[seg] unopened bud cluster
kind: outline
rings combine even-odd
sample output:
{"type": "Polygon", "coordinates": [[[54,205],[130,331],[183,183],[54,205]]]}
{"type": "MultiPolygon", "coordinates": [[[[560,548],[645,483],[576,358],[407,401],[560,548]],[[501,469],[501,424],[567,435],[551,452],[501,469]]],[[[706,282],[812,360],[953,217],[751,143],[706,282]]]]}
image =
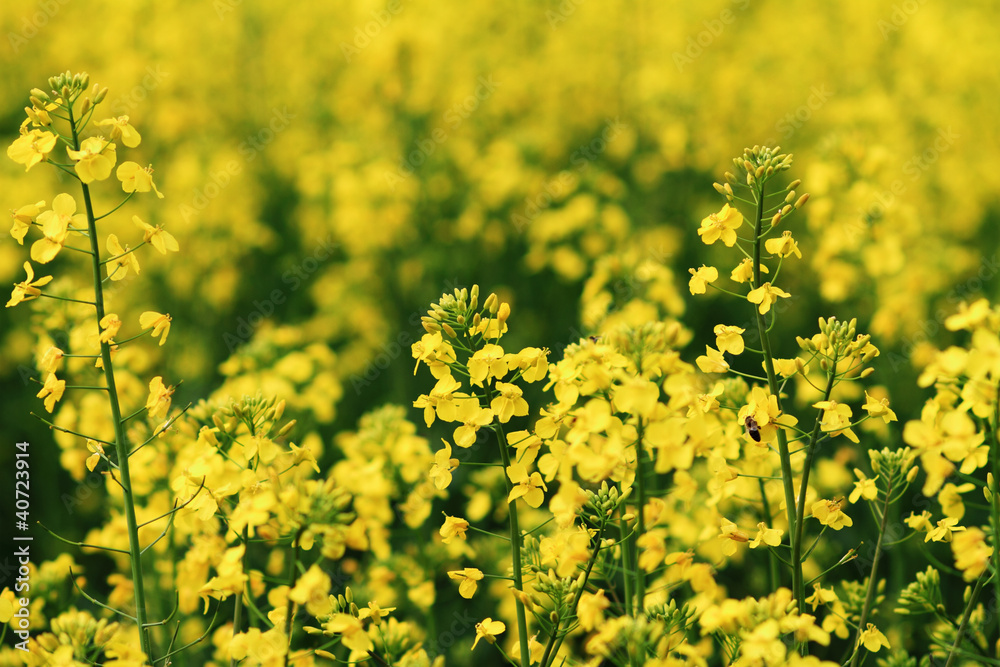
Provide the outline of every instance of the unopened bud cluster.
{"type": "Polygon", "coordinates": [[[621,494],[616,486],[608,484],[605,479],[597,491],[584,490],[588,500],[582,511],[592,516],[596,523],[602,523],[608,520],[624,499],[628,497],[629,493],[621,494]]]}
{"type": "MultiPolygon", "coordinates": [[[[808,339],[797,336],[796,340],[803,351],[825,357],[821,362],[821,367],[827,370],[831,360],[858,359],[863,365],[879,355],[879,349],[871,344],[871,336],[867,334],[859,335],[856,329],[857,321],[854,317],[848,322],[840,321],[833,317],[827,319],[820,317],[819,322],[819,333],[808,339]]],[[[860,376],[864,377],[871,373],[873,369],[864,369],[860,376]]]]}
{"type": "Polygon", "coordinates": [[[437,303],[433,304],[427,315],[421,318],[423,328],[429,333],[441,332],[449,338],[456,339],[490,331],[490,322],[495,321],[497,331],[502,333],[510,313],[510,304],[500,302],[496,294],[492,293],[487,297],[481,308],[479,308],[479,285],[473,285],[470,292],[468,288],[455,289],[452,295],[445,293],[437,303]]]}
{"type": "Polygon", "coordinates": [[[888,479],[898,480],[903,478],[908,483],[913,481],[919,471],[919,466],[915,465],[915,454],[908,446],[893,451],[886,447],[880,451],[872,449],[868,451],[872,469],[874,473],[888,479]]]}
{"type": "MultiPolygon", "coordinates": [[[[726,197],[729,206],[736,206],[736,195],[733,188],[743,186],[753,188],[761,188],[775,174],[789,169],[793,162],[793,154],[782,154],[779,147],[764,147],[755,145],[752,149],[746,147],[742,156],[734,158],[733,162],[737,173],[725,172],[725,183],[713,183],[714,190],[726,197]]],[[[801,209],[809,199],[809,193],[799,195],[796,190],[801,183],[801,179],[796,179],[784,188],[784,202],[773,214],[770,220],[770,227],[774,227],[797,210],[801,209]]]]}

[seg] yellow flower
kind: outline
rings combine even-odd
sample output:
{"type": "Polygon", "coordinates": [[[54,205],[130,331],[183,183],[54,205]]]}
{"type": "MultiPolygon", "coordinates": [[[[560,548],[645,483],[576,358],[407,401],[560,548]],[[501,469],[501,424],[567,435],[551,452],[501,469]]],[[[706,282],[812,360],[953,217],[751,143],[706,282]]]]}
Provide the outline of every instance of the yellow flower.
{"type": "Polygon", "coordinates": [[[814,592],[812,595],[805,599],[805,602],[811,604],[814,611],[819,605],[830,603],[838,600],[838,597],[833,587],[825,591],[820,584],[814,584],[814,592]]]}
{"type": "Polygon", "coordinates": [[[968,483],[957,486],[952,483],[946,483],[939,492],[937,498],[941,506],[943,514],[947,517],[959,520],[964,517],[965,511],[964,503],[961,494],[967,493],[975,488],[974,484],[968,483]]]}
{"type": "MultiPolygon", "coordinates": [[[[734,282],[743,283],[753,280],[753,265],[751,259],[745,258],[731,273],[730,277],[734,282]]],[[[762,274],[770,273],[766,265],[760,264],[760,270],[762,274]]]]}
{"type": "Polygon", "coordinates": [[[783,531],[779,529],[770,528],[763,522],[758,522],[758,534],[750,543],[750,548],[757,548],[762,543],[772,547],[776,547],[780,545],[783,531]]]}
{"type": "Polygon", "coordinates": [[[100,324],[102,331],[100,337],[100,341],[106,343],[110,343],[117,334],[122,324],[122,322],[115,313],[108,313],[101,319],[100,324]]]}
{"type": "Polygon", "coordinates": [[[365,654],[374,648],[374,645],[363,627],[360,619],[345,613],[337,613],[324,623],[324,630],[329,633],[341,635],[342,644],[346,647],[361,654],[365,654]]]}
{"type": "Polygon", "coordinates": [[[759,304],[759,312],[765,315],[770,309],[772,304],[776,302],[778,298],[787,298],[792,295],[776,287],[773,287],[770,282],[765,282],[762,286],[749,292],[747,296],[748,301],[755,304],[759,304]]]}
{"type": "Polygon", "coordinates": [[[143,330],[152,329],[152,338],[160,337],[159,345],[162,346],[168,337],[172,319],[169,314],[163,314],[153,311],[145,311],[140,316],[140,325],[143,330]]]}
{"type": "Polygon", "coordinates": [[[930,531],[932,527],[930,520],[932,516],[930,512],[925,509],[919,516],[912,513],[904,521],[911,529],[926,532],[930,531]]]}
{"type": "Polygon", "coordinates": [[[741,334],[745,332],[745,329],[735,326],[722,325],[720,324],[714,327],[717,346],[722,353],[727,352],[736,355],[741,354],[745,348],[741,334]]]}
{"type": "Polygon", "coordinates": [[[443,544],[450,544],[455,537],[466,540],[466,533],[469,528],[469,521],[458,517],[453,517],[446,514],[445,522],[439,530],[443,544]]]}
{"type": "Polygon", "coordinates": [[[549,350],[532,347],[522,349],[517,355],[512,355],[508,362],[511,370],[516,369],[521,371],[521,379],[529,383],[544,379],[548,366],[547,356],[549,350]]]}
{"type": "Polygon", "coordinates": [[[955,566],[963,572],[963,579],[968,582],[979,578],[989,565],[992,554],[992,550],[986,539],[985,533],[977,527],[972,527],[953,536],[952,549],[955,559],[955,566]]]}
{"type": "Polygon", "coordinates": [[[854,483],[856,488],[850,493],[849,500],[852,503],[856,503],[858,499],[863,497],[867,500],[873,500],[877,498],[878,494],[878,490],[875,482],[878,478],[878,476],[872,479],[868,479],[863,472],[855,468],[854,471],[860,480],[854,483]]]}
{"type": "Polygon", "coordinates": [[[588,632],[602,625],[604,621],[604,610],[610,606],[611,602],[605,596],[603,589],[599,589],[596,593],[592,594],[588,592],[584,592],[581,596],[578,604],[577,615],[579,621],[582,628],[588,632]]]}
{"type": "Polygon", "coordinates": [[[503,633],[506,628],[505,624],[500,621],[494,621],[490,618],[486,618],[480,623],[476,623],[476,630],[477,636],[471,649],[474,650],[480,639],[484,639],[491,644],[495,643],[496,635],[503,633]]]}
{"type": "Polygon", "coordinates": [[[459,465],[459,460],[451,457],[451,445],[442,439],[445,447],[434,454],[434,463],[429,473],[429,477],[433,482],[436,488],[442,490],[446,489],[450,484],[452,480],[452,471],[456,469],[459,465]]]}
{"type": "Polygon", "coordinates": [[[23,264],[27,276],[26,280],[20,283],[15,283],[10,300],[6,303],[6,307],[13,307],[24,301],[26,301],[36,298],[42,294],[39,288],[46,285],[52,280],[52,276],[44,276],[35,281],[33,269],[28,261],[23,264]]]}
{"type": "Polygon", "coordinates": [[[689,290],[692,295],[705,294],[707,284],[711,283],[718,279],[718,269],[704,265],[698,269],[689,269],[689,273],[693,275],[689,282],[689,290]]]}
{"type": "Polygon", "coordinates": [[[509,494],[508,503],[523,497],[526,503],[533,508],[539,508],[544,500],[544,492],[547,488],[539,472],[534,472],[529,475],[523,463],[514,463],[507,467],[507,474],[510,480],[514,485],[509,494]]]}
{"type": "Polygon", "coordinates": [[[986,319],[990,315],[991,311],[990,303],[987,299],[983,298],[978,300],[970,305],[963,301],[959,304],[959,312],[948,317],[945,321],[946,328],[951,331],[956,331],[960,329],[972,330],[986,319]]]}
{"type": "Polygon", "coordinates": [[[49,373],[42,388],[37,395],[38,398],[44,398],[44,406],[49,413],[53,412],[55,403],[61,399],[65,390],[66,384],[65,380],[58,380],[54,373],[49,373]]]}
{"type": "Polygon", "coordinates": [[[518,387],[510,383],[496,382],[495,389],[500,393],[491,402],[491,408],[501,423],[507,423],[514,416],[526,416],[528,413],[528,404],[522,397],[522,390],[518,387]]]}
{"type": "Polygon", "coordinates": [[[75,162],[75,171],[82,182],[88,184],[94,181],[104,180],[108,178],[116,162],[116,145],[101,137],[91,137],[82,141],[80,150],[67,149],[68,156],[75,162]]]}
{"type": "Polygon", "coordinates": [[[868,623],[866,629],[859,635],[859,644],[863,645],[870,652],[878,652],[882,646],[888,649],[891,647],[886,637],[882,632],[878,630],[874,624],[868,623]]]}
{"type": "Polygon", "coordinates": [[[887,398],[884,398],[879,401],[869,395],[866,390],[865,394],[866,402],[862,407],[872,417],[881,417],[886,424],[892,421],[897,421],[896,414],[889,407],[889,402],[887,398]]]}
{"type": "Polygon", "coordinates": [[[26,132],[22,126],[22,134],[7,148],[7,154],[14,162],[25,165],[27,171],[40,162],[47,159],[49,154],[55,147],[57,140],[57,135],[46,131],[34,130],[26,132]]]}
{"type": "Polygon", "coordinates": [[[156,193],[157,197],[162,199],[163,196],[157,188],[152,178],[153,171],[152,166],[142,167],[136,163],[131,161],[126,161],[120,165],[116,171],[116,176],[122,184],[123,191],[127,193],[140,192],[148,192],[152,189],[156,193]]]}
{"type": "Polygon", "coordinates": [[[382,608],[379,605],[377,601],[370,601],[367,606],[367,608],[361,608],[359,611],[359,618],[364,619],[371,618],[374,625],[379,625],[383,617],[396,610],[396,607],[382,608]]]}
{"type": "Polygon", "coordinates": [[[156,376],[150,381],[149,386],[150,393],[145,406],[149,416],[155,419],[165,417],[170,408],[171,398],[175,388],[165,386],[161,376],[156,376]]]}
{"type": "Polygon", "coordinates": [[[834,500],[832,501],[822,499],[815,502],[811,505],[812,516],[824,524],[836,530],[840,530],[845,526],[852,526],[853,522],[851,518],[841,510],[841,501],[834,500]]]}
{"type": "Polygon", "coordinates": [[[87,449],[93,453],[86,459],[86,466],[89,471],[93,472],[97,464],[105,455],[102,444],[92,439],[87,439],[87,449]]]}
{"type": "Polygon", "coordinates": [[[787,230],[783,232],[781,237],[765,240],[765,248],[769,253],[778,255],[783,258],[792,254],[801,259],[801,254],[798,248],[797,242],[792,238],[791,232],[787,230]]]}
{"type": "Polygon", "coordinates": [[[930,541],[941,542],[951,542],[953,538],[953,533],[964,531],[967,529],[957,525],[959,519],[950,517],[938,521],[935,528],[929,530],[925,538],[925,543],[930,541]]]}
{"type": "Polygon", "coordinates": [[[722,522],[720,537],[729,538],[723,544],[722,550],[725,555],[730,556],[734,555],[737,550],[737,543],[749,543],[749,537],[746,532],[742,530],[733,522],[723,517],[722,522]]]}
{"type": "Polygon", "coordinates": [[[71,195],[63,193],[54,197],[52,209],[39,214],[37,222],[41,225],[43,238],[33,243],[31,250],[31,258],[40,263],[47,263],[56,257],[63,247],[71,224],[77,229],[84,229],[88,226],[85,214],[74,214],[76,210],[76,202],[71,195]]]}
{"type": "Polygon", "coordinates": [[[778,427],[788,428],[798,423],[796,418],[779,410],[777,398],[761,387],[754,387],[751,391],[748,403],[739,410],[737,419],[740,424],[744,425],[747,417],[752,417],[757,425],[760,437],[760,445],[776,440],[778,427]]]}
{"type": "Polygon", "coordinates": [[[141,137],[137,130],[129,123],[129,116],[125,115],[114,118],[104,119],[96,123],[96,126],[111,126],[111,140],[116,140],[120,138],[125,146],[131,148],[137,147],[141,141],[141,137]]]}
{"type": "Polygon", "coordinates": [[[507,358],[503,349],[498,344],[487,344],[481,349],[476,351],[469,360],[468,369],[471,385],[483,386],[483,382],[492,378],[501,379],[507,374],[508,370],[507,358]]]}
{"type": "Polygon", "coordinates": [[[455,571],[450,571],[447,573],[450,579],[461,581],[459,589],[460,595],[466,599],[472,599],[478,587],[478,582],[484,578],[484,574],[479,570],[475,568],[464,568],[466,569],[455,571]]]}
{"type": "Polygon", "coordinates": [[[732,247],[738,239],[735,230],[742,225],[743,217],[739,210],[725,204],[719,212],[708,216],[702,220],[698,233],[704,243],[710,245],[720,238],[727,247],[732,247]]]}
{"type": "Polygon", "coordinates": [[[856,435],[850,427],[852,414],[850,406],[843,404],[831,400],[814,403],[813,407],[824,410],[821,426],[822,431],[828,433],[833,437],[843,434],[850,440],[857,444],[859,441],[856,435]]]}
{"type": "Polygon", "coordinates": [[[144,231],[143,240],[148,243],[151,243],[156,250],[164,255],[169,251],[178,252],[179,246],[175,238],[168,232],[164,230],[158,225],[154,227],[146,223],[137,216],[133,216],[133,221],[138,227],[144,231]]]}
{"type": "Polygon", "coordinates": [[[701,356],[696,359],[696,363],[701,370],[706,373],[724,373],[728,371],[730,366],[725,360],[722,352],[708,346],[706,346],[706,355],[701,356]]]}
{"type": "Polygon", "coordinates": [[[494,414],[492,410],[480,407],[478,399],[471,399],[461,402],[456,412],[455,419],[462,424],[454,430],[453,437],[457,446],[467,448],[475,443],[478,431],[481,427],[491,424],[494,418],[494,414]]]}
{"type": "Polygon", "coordinates": [[[300,576],[294,588],[288,591],[288,598],[297,604],[304,605],[309,613],[315,615],[322,612],[325,603],[327,603],[332,582],[329,576],[318,565],[314,564],[304,573],[300,576]]]}
{"type": "Polygon", "coordinates": [[[30,227],[32,222],[46,206],[46,202],[43,200],[34,204],[26,205],[16,210],[11,211],[14,222],[10,232],[11,236],[21,245],[30,227]]]}
{"type": "Polygon", "coordinates": [[[39,363],[39,369],[47,373],[54,373],[58,368],[64,357],[64,351],[51,345],[43,355],[39,363]]]}
{"type": "Polygon", "coordinates": [[[111,256],[106,262],[106,266],[109,278],[113,281],[118,281],[127,277],[129,269],[132,268],[137,275],[140,271],[139,264],[134,252],[130,250],[127,245],[124,249],[119,242],[116,234],[110,234],[107,241],[107,248],[111,256]]]}

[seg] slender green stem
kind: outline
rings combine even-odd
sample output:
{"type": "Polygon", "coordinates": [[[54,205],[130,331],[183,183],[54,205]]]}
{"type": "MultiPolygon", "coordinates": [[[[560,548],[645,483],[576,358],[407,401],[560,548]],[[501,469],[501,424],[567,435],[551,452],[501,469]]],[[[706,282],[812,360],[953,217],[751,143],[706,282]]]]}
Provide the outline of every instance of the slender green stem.
{"type": "MultiPolygon", "coordinates": [[[[796,510],[796,534],[792,542],[792,551],[791,560],[793,567],[799,571],[798,586],[793,591],[795,597],[799,602],[800,611],[804,602],[804,586],[801,573],[802,563],[802,549],[805,513],[805,506],[811,467],[817,448],[817,444],[820,436],[823,412],[820,410],[806,448],[806,457],[802,472],[802,476],[796,510]]],[[[836,371],[837,357],[835,351],[822,401],[829,401],[836,379],[836,371]]]]}
{"type": "Polygon", "coordinates": [[[645,572],[638,564],[638,540],[645,532],[644,508],[646,501],[646,468],[644,464],[644,456],[643,435],[644,427],[643,422],[640,418],[637,430],[636,457],[636,477],[635,482],[637,493],[637,510],[636,514],[637,528],[632,540],[633,547],[635,584],[635,604],[634,609],[636,616],[641,616],[644,611],[644,603],[646,583],[645,578],[645,572]]]}
{"type": "MultiPolygon", "coordinates": [[[[234,607],[233,630],[233,636],[242,632],[243,598],[245,594],[241,592],[241,594],[235,598],[234,607]]],[[[242,541],[244,545],[244,551],[242,559],[241,571],[245,574],[248,572],[248,561],[249,539],[248,526],[245,526],[242,533],[242,541]]],[[[236,667],[239,661],[231,657],[231,667],[236,667]]],[[[249,581],[244,588],[249,590],[249,581]]],[[[250,593],[247,593],[248,598],[250,593]]]]}
{"type": "MultiPolygon", "coordinates": [[[[775,591],[778,587],[778,561],[775,552],[769,549],[768,591],[775,591]]],[[[762,478],[758,478],[758,482],[761,495],[762,509],[763,519],[768,527],[771,527],[772,517],[770,506],[766,492],[765,480],[762,478]]]]}
{"type": "MultiPolygon", "coordinates": [[[[1000,425],[1000,386],[998,384],[992,419],[988,433],[990,445],[990,459],[992,475],[989,486],[990,496],[990,511],[994,544],[993,549],[994,573],[993,579],[994,603],[1000,606],[1000,550],[997,546],[997,541],[1000,537],[1000,512],[998,492],[1000,488],[1000,440],[998,440],[1000,425]]],[[[1000,625],[1000,614],[996,614],[997,620],[1000,625]]]]}
{"type": "MultiPolygon", "coordinates": [[[[115,440],[123,498],[123,504],[129,540],[129,548],[136,612],[136,620],[139,632],[140,646],[150,664],[154,660],[152,646],[147,625],[146,601],[141,558],[141,546],[139,540],[135,509],[135,503],[129,469],[129,446],[122,417],[115,379],[110,344],[101,341],[101,354],[115,432],[115,440]]],[[[101,269],[100,251],[93,205],[88,185],[81,182],[91,244],[93,282],[98,334],[100,330],[99,322],[105,317],[105,311],[101,269]]],[[[74,150],[80,150],[78,129],[73,118],[73,110],[70,104],[69,112],[74,150]]]]}
{"type": "MultiPolygon", "coordinates": [[[[796,548],[801,548],[796,541],[798,534],[795,493],[793,475],[787,437],[785,430],[779,427],[777,431],[778,449],[792,552],[796,553],[796,548]]],[[[762,348],[764,352],[764,364],[770,392],[777,402],[778,411],[781,411],[780,389],[774,367],[772,350],[764,318],[757,307],[753,306],[762,348]]],[[[762,287],[760,263],[764,200],[764,184],[755,186],[754,192],[757,205],[754,222],[753,269],[754,289],[762,287]]],[[[793,587],[800,610],[804,608],[801,563],[792,561],[792,573],[793,587]]]]}
{"type": "Polygon", "coordinates": [[[865,629],[873,603],[877,586],[877,570],[881,554],[883,540],[885,533],[892,488],[894,479],[890,477],[887,482],[886,497],[882,512],[882,519],[879,529],[878,539],[872,561],[872,568],[869,577],[868,587],[864,604],[859,621],[853,656],[849,667],[857,667],[861,656],[860,645],[861,634],[865,629]]]}
{"type": "Polygon", "coordinates": [[[622,562],[625,566],[623,569],[624,593],[625,611],[627,616],[633,616],[632,591],[632,580],[628,570],[634,566],[632,564],[633,560],[631,554],[631,539],[626,539],[630,532],[627,522],[621,516],[619,520],[620,540],[622,547],[622,562]]]}
{"type": "MultiPolygon", "coordinates": [[[[288,643],[283,666],[288,667],[291,650],[292,630],[292,624],[294,613],[294,603],[289,594],[287,601],[285,625],[285,632],[288,643]]],[[[298,567],[298,561],[300,549],[299,540],[305,529],[303,526],[298,532],[295,538],[292,550],[292,560],[290,568],[289,593],[295,587],[297,579],[298,567]]]]}
{"type": "MultiPolygon", "coordinates": [[[[570,618],[575,616],[576,610],[597,559],[600,552],[600,546],[607,523],[603,522],[595,538],[596,544],[586,567],[583,578],[578,587],[565,617],[570,618]]],[[[559,634],[559,628],[562,620],[562,616],[555,621],[544,653],[540,663],[540,667],[545,667],[550,664],[549,659],[557,653],[567,633],[559,634]]]]}
{"type": "MultiPolygon", "coordinates": [[[[521,537],[515,500],[508,503],[508,509],[514,586],[516,590],[524,592],[521,555],[521,537]]],[[[515,598],[520,650],[522,667],[530,667],[530,656],[528,641],[526,613],[523,604],[520,599],[515,598]]],[[[508,448],[502,425],[498,422],[495,431],[497,435],[502,460],[504,467],[504,478],[508,496],[514,486],[505,471],[511,464],[508,448]]]]}
{"type": "MultiPolygon", "coordinates": [[[[981,591],[986,581],[989,570],[987,569],[981,575],[972,593],[969,598],[966,608],[959,626],[947,661],[944,667],[951,667],[958,653],[958,648],[964,636],[968,623],[981,591]]],[[[996,574],[992,578],[996,579],[996,574]]]]}

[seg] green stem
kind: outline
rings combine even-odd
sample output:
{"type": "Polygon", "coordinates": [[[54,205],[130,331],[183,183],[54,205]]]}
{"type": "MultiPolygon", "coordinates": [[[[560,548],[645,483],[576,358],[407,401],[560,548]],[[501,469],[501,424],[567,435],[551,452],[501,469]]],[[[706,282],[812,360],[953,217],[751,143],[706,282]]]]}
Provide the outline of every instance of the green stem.
{"type": "MultiPolygon", "coordinates": [[[[147,623],[146,601],[141,558],[141,546],[139,540],[135,509],[135,500],[132,489],[129,468],[129,445],[124,427],[116,385],[110,345],[106,342],[100,342],[101,354],[115,432],[115,444],[123,493],[123,503],[129,541],[129,550],[137,621],[141,648],[151,665],[154,658],[147,623]]],[[[92,263],[96,316],[99,334],[100,330],[99,322],[105,317],[105,311],[101,269],[100,251],[93,205],[88,185],[81,182],[92,252],[92,263]]],[[[70,125],[72,129],[74,150],[79,150],[79,135],[70,105],[70,125]]]]}
{"type": "MultiPolygon", "coordinates": [[[[994,404],[994,412],[988,433],[990,441],[990,459],[992,474],[992,479],[989,485],[990,495],[990,511],[994,544],[993,549],[994,571],[993,581],[994,597],[994,603],[1000,606],[1000,550],[997,546],[997,542],[1000,537],[1000,511],[998,493],[1000,489],[1000,444],[998,428],[1000,428],[1000,384],[997,388],[997,397],[994,404]]],[[[1000,614],[997,614],[997,620],[1000,625],[1000,614]]]]}
{"type": "Polygon", "coordinates": [[[631,539],[626,539],[630,531],[627,523],[621,514],[619,520],[620,539],[622,546],[622,562],[624,566],[623,570],[624,592],[625,611],[627,616],[633,616],[632,591],[632,581],[628,570],[634,566],[632,564],[633,560],[631,554],[631,539]]]}
{"type": "Polygon", "coordinates": [[[964,636],[969,619],[978,599],[980,593],[985,583],[989,571],[985,570],[981,575],[970,597],[958,629],[947,661],[944,667],[951,667],[958,652],[958,648],[964,636]]]}
{"type": "Polygon", "coordinates": [[[644,464],[643,430],[643,423],[640,418],[637,430],[636,459],[636,470],[637,510],[636,514],[637,528],[632,538],[635,575],[635,603],[634,610],[637,617],[644,613],[644,602],[646,582],[645,577],[645,572],[638,564],[639,553],[638,540],[645,532],[644,508],[646,501],[646,487],[645,482],[646,470],[644,464]]]}
{"type": "MultiPolygon", "coordinates": [[[[235,598],[234,604],[233,636],[240,633],[242,629],[243,599],[244,592],[235,598]]],[[[248,568],[248,561],[249,539],[248,526],[245,526],[242,533],[242,541],[244,545],[244,551],[242,561],[241,571],[246,575],[248,568]]],[[[239,661],[232,657],[230,667],[236,667],[239,661]]],[[[249,590],[249,581],[244,588],[249,590]]]]}
{"type": "MultiPolygon", "coordinates": [[[[514,586],[516,590],[524,592],[522,571],[521,552],[521,537],[515,500],[508,503],[510,534],[510,541],[512,553],[512,563],[514,586]]],[[[521,660],[522,667],[530,667],[530,656],[528,641],[526,613],[523,604],[520,599],[515,598],[521,660]]],[[[496,426],[496,433],[499,441],[501,457],[504,467],[504,477],[508,498],[513,486],[507,473],[507,469],[511,464],[508,448],[502,425],[498,422],[496,426]]]]}
{"type": "MultiPolygon", "coordinates": [[[[569,608],[566,618],[571,618],[575,616],[576,610],[601,549],[601,541],[607,524],[605,521],[595,537],[596,544],[586,567],[583,579],[580,583],[569,608]]],[[[557,654],[565,637],[569,633],[563,633],[562,637],[558,633],[562,618],[560,617],[555,622],[539,667],[547,667],[550,657],[557,654]]]]}
{"type": "MultiPolygon", "coordinates": [[[[801,549],[797,542],[798,531],[797,527],[796,502],[793,475],[786,432],[779,426],[777,430],[778,449],[792,552],[795,553],[797,547],[801,549]]],[[[757,306],[753,306],[762,348],[764,352],[764,362],[770,393],[776,399],[779,412],[781,411],[780,389],[774,367],[772,350],[764,318],[757,306]]],[[[754,223],[755,227],[753,251],[753,263],[754,289],[758,288],[762,285],[760,263],[764,199],[764,185],[760,184],[754,190],[757,206],[754,223]]],[[[792,561],[792,573],[793,587],[800,610],[804,608],[801,563],[792,561]]]]}
{"type": "MultiPolygon", "coordinates": [[[[294,604],[289,594],[286,607],[285,632],[288,643],[284,661],[284,667],[288,667],[291,650],[292,632],[292,624],[294,613],[294,604]]],[[[303,526],[298,532],[295,537],[292,549],[292,560],[290,569],[291,573],[290,580],[288,586],[289,593],[294,589],[297,579],[299,551],[300,553],[299,540],[305,529],[303,526]]]]}
{"type": "MultiPolygon", "coordinates": [[[[802,476],[796,512],[796,534],[792,542],[792,550],[791,561],[794,569],[799,572],[798,587],[793,590],[794,596],[799,602],[799,610],[803,609],[804,599],[804,585],[802,575],[802,546],[804,535],[805,506],[811,467],[817,448],[817,443],[820,436],[823,412],[820,410],[806,448],[806,457],[802,472],[802,476]]],[[[837,354],[835,350],[828,377],[828,381],[823,396],[823,401],[829,401],[837,376],[836,372],[837,354]]]]}
{"type": "Polygon", "coordinates": [[[865,601],[858,625],[858,632],[855,642],[854,653],[849,667],[857,667],[861,656],[860,643],[861,632],[864,632],[873,603],[877,586],[877,570],[881,554],[882,545],[889,513],[889,504],[894,479],[890,477],[887,482],[886,497],[883,507],[878,539],[873,557],[872,564],[865,601]]]}
{"type": "MultiPolygon", "coordinates": [[[[778,586],[777,582],[779,577],[778,568],[778,561],[776,555],[773,550],[769,549],[768,591],[775,591],[778,586]]],[[[761,494],[763,519],[769,528],[772,524],[772,516],[769,503],[766,492],[765,480],[758,477],[758,481],[761,494]]]]}

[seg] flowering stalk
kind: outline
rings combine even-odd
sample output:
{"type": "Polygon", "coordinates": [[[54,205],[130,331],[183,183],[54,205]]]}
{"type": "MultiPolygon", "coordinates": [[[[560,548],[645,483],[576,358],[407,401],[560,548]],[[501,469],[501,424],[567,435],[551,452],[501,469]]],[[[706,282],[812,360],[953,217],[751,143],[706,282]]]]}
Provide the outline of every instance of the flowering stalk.
{"type": "MultiPolygon", "coordinates": [[[[801,560],[801,532],[799,528],[800,521],[797,514],[793,475],[787,437],[784,429],[777,430],[777,440],[792,553],[792,570],[793,590],[800,609],[804,608],[804,602],[801,560]]],[[[761,271],[761,247],[764,235],[762,228],[764,217],[765,195],[765,180],[754,179],[753,192],[756,204],[754,224],[753,253],[753,276],[752,289],[758,289],[762,286],[761,271]]],[[[763,354],[764,365],[770,393],[776,400],[778,411],[782,413],[780,391],[774,367],[772,349],[764,317],[759,308],[753,307],[763,354]]]]}

